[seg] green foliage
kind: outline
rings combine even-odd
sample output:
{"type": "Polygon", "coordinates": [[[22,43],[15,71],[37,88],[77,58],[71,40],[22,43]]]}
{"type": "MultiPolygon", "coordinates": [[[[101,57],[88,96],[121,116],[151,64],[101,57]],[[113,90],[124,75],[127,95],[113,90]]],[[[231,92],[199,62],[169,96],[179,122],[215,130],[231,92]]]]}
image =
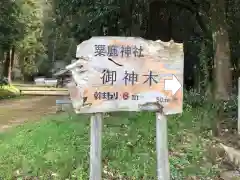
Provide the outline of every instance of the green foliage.
{"type": "Polygon", "coordinates": [[[43,57],[45,53],[45,47],[42,42],[43,38],[42,36],[43,32],[43,23],[42,19],[43,14],[40,3],[34,0],[20,0],[16,1],[4,0],[0,2],[0,13],[1,17],[0,22],[0,47],[1,51],[5,52],[10,50],[11,48],[15,48],[15,53],[18,57],[18,61],[20,62],[21,68],[23,73],[30,75],[38,71],[37,65],[40,64],[39,61],[43,61],[43,57]]]}
{"type": "Polygon", "coordinates": [[[141,27],[144,23],[145,19],[144,18],[147,14],[147,2],[142,0],[136,1],[131,0],[131,1],[122,0],[122,1],[115,0],[107,1],[82,1],[72,1],[58,0],[54,0],[55,7],[55,11],[57,24],[64,24],[71,29],[71,32],[75,38],[79,40],[83,40],[91,36],[98,35],[103,35],[103,27],[107,27],[109,35],[131,35],[131,30],[133,25],[137,24],[141,27]]]}
{"type": "Polygon", "coordinates": [[[19,96],[20,94],[19,88],[18,90],[15,86],[9,85],[3,85],[1,86],[0,87],[0,100],[3,99],[14,97],[19,96]]]}
{"type": "Polygon", "coordinates": [[[29,1],[22,1],[21,5],[19,2],[19,6],[21,7],[22,12],[22,16],[20,17],[24,23],[26,28],[26,33],[23,39],[16,44],[19,55],[22,70],[25,74],[30,75],[38,71],[37,63],[39,65],[39,61],[43,61],[43,57],[45,53],[45,48],[42,41],[43,26],[42,17],[42,12],[41,8],[38,3],[32,0],[27,0],[29,1]]]}
{"type": "Polygon", "coordinates": [[[0,78],[0,100],[3,99],[5,99],[15,97],[20,95],[20,90],[14,86],[9,84],[8,79],[4,77],[2,78],[0,78]]]}
{"type": "Polygon", "coordinates": [[[15,1],[3,0],[0,3],[0,47],[4,49],[9,47],[19,40],[22,39],[25,32],[25,28],[24,24],[19,17],[22,13],[20,8],[15,1]]]}

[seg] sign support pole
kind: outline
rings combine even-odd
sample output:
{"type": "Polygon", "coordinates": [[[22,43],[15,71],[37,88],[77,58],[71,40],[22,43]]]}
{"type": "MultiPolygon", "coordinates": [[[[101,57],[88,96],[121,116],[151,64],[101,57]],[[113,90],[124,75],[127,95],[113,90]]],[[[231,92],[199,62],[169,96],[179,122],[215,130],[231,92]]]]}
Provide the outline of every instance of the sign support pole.
{"type": "Polygon", "coordinates": [[[156,112],[156,143],[157,161],[157,179],[160,180],[170,180],[170,171],[168,155],[168,143],[167,134],[168,136],[167,127],[167,119],[162,110],[158,111],[160,112],[156,112]]]}
{"type": "Polygon", "coordinates": [[[101,180],[102,178],[102,162],[101,158],[102,142],[102,114],[100,113],[96,113],[91,116],[91,135],[90,158],[90,176],[89,180],[101,180]]]}

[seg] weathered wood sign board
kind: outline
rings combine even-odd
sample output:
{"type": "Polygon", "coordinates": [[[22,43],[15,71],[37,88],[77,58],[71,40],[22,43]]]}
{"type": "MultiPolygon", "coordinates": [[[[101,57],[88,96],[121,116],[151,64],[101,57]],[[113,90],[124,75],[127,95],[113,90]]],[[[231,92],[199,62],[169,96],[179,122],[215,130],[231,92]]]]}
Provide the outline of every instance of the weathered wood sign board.
{"type": "Polygon", "coordinates": [[[183,62],[184,58],[183,51],[183,45],[177,43],[146,40],[141,38],[127,37],[94,37],[81,43],[77,48],[76,56],[79,60],[66,67],[72,72],[75,83],[69,86],[70,94],[74,109],[78,113],[112,112],[113,111],[132,111],[151,110],[156,108],[149,104],[157,102],[163,106],[164,115],[173,114],[182,112],[183,92],[182,83],[183,85],[183,62]]]}

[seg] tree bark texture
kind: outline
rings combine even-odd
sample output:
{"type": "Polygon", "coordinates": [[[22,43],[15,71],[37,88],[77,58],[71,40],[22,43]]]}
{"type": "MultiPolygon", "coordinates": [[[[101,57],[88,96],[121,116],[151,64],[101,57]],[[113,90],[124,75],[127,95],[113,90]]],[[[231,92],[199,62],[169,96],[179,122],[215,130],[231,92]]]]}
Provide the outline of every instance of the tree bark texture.
{"type": "Polygon", "coordinates": [[[213,44],[215,53],[214,56],[214,82],[215,82],[214,86],[214,91],[215,99],[218,100],[228,100],[231,92],[231,88],[232,82],[231,77],[231,70],[230,47],[229,43],[228,26],[226,17],[225,6],[225,0],[213,0],[211,4],[212,5],[211,10],[211,17],[213,32],[213,44]]]}

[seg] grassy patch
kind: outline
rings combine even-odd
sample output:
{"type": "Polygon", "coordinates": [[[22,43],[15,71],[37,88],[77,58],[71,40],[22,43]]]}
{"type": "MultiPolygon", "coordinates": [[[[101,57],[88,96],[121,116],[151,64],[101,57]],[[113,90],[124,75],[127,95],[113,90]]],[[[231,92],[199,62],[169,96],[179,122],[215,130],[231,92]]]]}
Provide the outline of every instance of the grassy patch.
{"type": "MultiPolygon", "coordinates": [[[[89,155],[89,118],[85,116],[80,116],[63,114],[42,119],[40,123],[31,124],[31,123],[15,128],[8,132],[0,135],[0,177],[6,180],[11,179],[15,176],[36,176],[42,179],[68,179],[84,180],[88,179],[89,155]]],[[[103,151],[103,168],[107,171],[112,173],[116,177],[120,175],[128,179],[156,179],[155,128],[155,118],[153,113],[122,113],[112,117],[108,118],[104,120],[103,151]]],[[[206,147],[209,142],[209,134],[203,130],[202,125],[209,121],[209,117],[204,115],[200,109],[190,110],[187,109],[183,115],[175,116],[170,117],[168,125],[169,129],[169,148],[172,179],[179,180],[184,180],[192,176],[204,180],[214,177],[217,172],[217,168],[206,159],[206,147]]],[[[113,179],[108,176],[107,179],[113,179]]]]}

